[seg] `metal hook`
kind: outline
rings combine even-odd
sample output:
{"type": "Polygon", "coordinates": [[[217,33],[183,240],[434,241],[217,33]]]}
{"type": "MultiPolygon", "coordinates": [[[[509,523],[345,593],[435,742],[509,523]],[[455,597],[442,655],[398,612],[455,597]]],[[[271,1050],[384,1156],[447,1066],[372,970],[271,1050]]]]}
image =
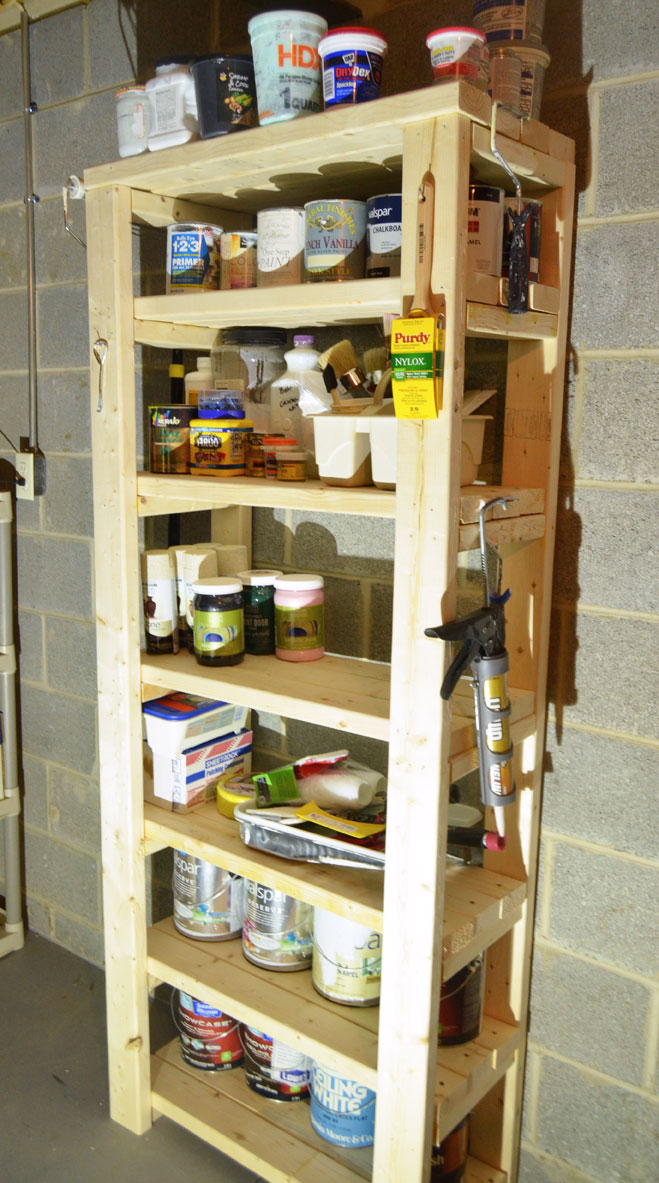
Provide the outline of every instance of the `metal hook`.
{"type": "Polygon", "coordinates": [[[522,198],[521,189],[521,183],[516,175],[512,170],[496,146],[496,124],[498,108],[503,106],[510,110],[517,116],[521,118],[529,118],[521,113],[497,101],[493,101],[492,106],[490,137],[490,145],[491,151],[513,182],[515,186],[517,205],[517,214],[521,213],[521,202],[522,198]]]}
{"type": "Polygon", "coordinates": [[[488,608],[490,604],[490,594],[489,579],[487,567],[487,560],[485,530],[485,516],[489,510],[498,505],[502,506],[504,510],[507,510],[508,504],[519,499],[514,497],[497,497],[485,503],[479,510],[479,521],[480,553],[481,565],[485,583],[485,604],[488,608]]]}
{"type": "Polygon", "coordinates": [[[103,401],[103,369],[106,359],[108,351],[108,343],[106,339],[102,338],[98,338],[93,345],[93,350],[94,356],[99,366],[98,393],[97,412],[102,411],[103,401]]]}
{"type": "Polygon", "coordinates": [[[68,203],[69,197],[75,200],[79,200],[85,197],[84,183],[77,176],[73,175],[68,178],[67,184],[62,189],[64,223],[65,231],[72,236],[73,239],[86,250],[86,242],[79,238],[71,228],[68,223],[68,203]]]}

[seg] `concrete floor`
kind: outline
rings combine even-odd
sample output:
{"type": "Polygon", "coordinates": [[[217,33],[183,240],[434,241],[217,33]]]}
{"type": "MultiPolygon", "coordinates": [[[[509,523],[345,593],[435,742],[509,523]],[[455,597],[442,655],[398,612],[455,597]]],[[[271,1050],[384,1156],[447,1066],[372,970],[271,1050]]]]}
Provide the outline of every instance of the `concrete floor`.
{"type": "MultiPolygon", "coordinates": [[[[0,958],[0,1177],[4,1183],[138,1183],[254,1183],[257,1177],[164,1117],[159,1119],[148,1133],[137,1137],[110,1120],[108,1111],[103,972],[45,939],[29,934],[24,949],[0,958]]],[[[162,1003],[155,1015],[155,1026],[163,1028],[171,1021],[162,1003]]]]}

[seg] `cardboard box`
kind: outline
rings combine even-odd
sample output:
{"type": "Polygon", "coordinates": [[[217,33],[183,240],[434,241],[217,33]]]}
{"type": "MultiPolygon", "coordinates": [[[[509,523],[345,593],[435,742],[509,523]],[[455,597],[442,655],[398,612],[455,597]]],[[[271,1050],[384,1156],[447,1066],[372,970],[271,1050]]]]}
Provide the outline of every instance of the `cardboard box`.
{"type": "Polygon", "coordinates": [[[146,800],[168,810],[182,812],[198,807],[215,798],[217,782],[251,772],[252,731],[244,729],[237,734],[216,736],[175,756],[154,752],[144,740],[144,796],[146,800]]]}
{"type": "Polygon", "coordinates": [[[174,692],[143,703],[143,717],[147,740],[152,749],[162,755],[175,756],[192,747],[215,737],[238,732],[247,725],[247,708],[212,700],[181,692],[174,692]]]}

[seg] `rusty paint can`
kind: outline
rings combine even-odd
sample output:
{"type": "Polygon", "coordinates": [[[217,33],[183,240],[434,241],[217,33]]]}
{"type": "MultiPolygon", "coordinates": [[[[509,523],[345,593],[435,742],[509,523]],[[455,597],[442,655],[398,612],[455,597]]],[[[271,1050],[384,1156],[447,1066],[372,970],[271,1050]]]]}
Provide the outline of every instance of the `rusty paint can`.
{"type": "Polygon", "coordinates": [[[345,1005],[362,1007],[378,1005],[380,997],[382,942],[381,934],[369,928],[316,907],[314,911],[312,972],[312,981],[315,989],[326,998],[345,1005]]]}
{"type": "Polygon", "coordinates": [[[249,1088],[261,1095],[275,1100],[293,1102],[304,1100],[309,1095],[310,1079],[310,1063],[307,1056],[283,1044],[255,1028],[241,1023],[240,1036],[244,1052],[246,1082],[249,1088]]]}
{"type": "Polygon", "coordinates": [[[243,927],[243,953],[250,962],[267,969],[288,972],[310,968],[312,958],[312,938],[313,906],[298,900],[278,890],[247,879],[246,888],[245,917],[243,927]]]}

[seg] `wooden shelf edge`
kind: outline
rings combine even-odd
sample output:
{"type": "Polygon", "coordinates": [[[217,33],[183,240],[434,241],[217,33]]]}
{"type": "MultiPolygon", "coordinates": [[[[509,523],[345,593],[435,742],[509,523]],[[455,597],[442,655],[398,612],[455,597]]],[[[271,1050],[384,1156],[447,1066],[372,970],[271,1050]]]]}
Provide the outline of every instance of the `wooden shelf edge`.
{"type": "Polygon", "coordinates": [[[464,1178],[464,1183],[508,1183],[508,1177],[507,1173],[499,1170],[469,1155],[464,1178]]]}
{"type": "Polygon", "coordinates": [[[289,508],[306,512],[333,513],[394,518],[396,513],[395,492],[374,487],[346,488],[325,485],[319,480],[308,480],[303,483],[267,480],[250,477],[238,477],[228,480],[191,476],[168,476],[145,472],[137,474],[138,507],[139,515],[143,517],[172,512],[188,512],[227,505],[246,505],[255,508],[289,508]]]}
{"type": "Polygon", "coordinates": [[[477,1039],[465,1044],[439,1048],[437,1080],[435,1093],[436,1107],[435,1141],[440,1142],[466,1116],[502,1077],[515,1061],[524,1038],[521,1028],[491,1018],[485,1014],[481,1032],[477,1039]]]}

